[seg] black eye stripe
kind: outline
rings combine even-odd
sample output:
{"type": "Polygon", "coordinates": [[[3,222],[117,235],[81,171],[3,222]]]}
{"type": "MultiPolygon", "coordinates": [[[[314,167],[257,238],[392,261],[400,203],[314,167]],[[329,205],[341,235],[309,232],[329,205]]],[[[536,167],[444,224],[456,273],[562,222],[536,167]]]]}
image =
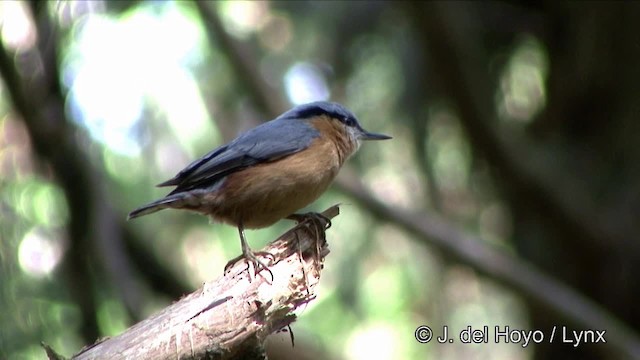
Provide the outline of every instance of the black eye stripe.
{"type": "Polygon", "coordinates": [[[300,105],[290,110],[283,114],[277,118],[284,119],[288,118],[291,119],[308,119],[315,116],[321,116],[323,115],[340,121],[347,126],[359,126],[356,118],[352,113],[341,105],[337,103],[319,101],[307,104],[300,105]]]}

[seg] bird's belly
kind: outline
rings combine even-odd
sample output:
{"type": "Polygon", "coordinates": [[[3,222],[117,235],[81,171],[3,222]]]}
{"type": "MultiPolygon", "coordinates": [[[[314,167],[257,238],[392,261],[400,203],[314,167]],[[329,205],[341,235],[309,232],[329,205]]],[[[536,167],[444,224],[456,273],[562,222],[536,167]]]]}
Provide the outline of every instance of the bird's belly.
{"type": "Polygon", "coordinates": [[[270,163],[260,164],[229,175],[225,180],[217,194],[212,196],[209,214],[216,220],[236,225],[242,222],[245,228],[259,228],[268,226],[310,204],[325,192],[340,168],[339,162],[328,158],[312,166],[301,163],[304,157],[290,157],[276,161],[280,164],[270,163]]]}

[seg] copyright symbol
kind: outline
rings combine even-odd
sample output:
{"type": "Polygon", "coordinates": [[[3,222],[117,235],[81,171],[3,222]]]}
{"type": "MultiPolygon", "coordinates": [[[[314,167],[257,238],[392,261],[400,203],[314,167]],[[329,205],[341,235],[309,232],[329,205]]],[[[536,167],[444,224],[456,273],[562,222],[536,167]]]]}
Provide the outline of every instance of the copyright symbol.
{"type": "Polygon", "coordinates": [[[418,327],[417,328],[414,335],[415,335],[416,340],[421,343],[428,343],[432,338],[433,334],[432,330],[429,326],[423,325],[418,327]]]}

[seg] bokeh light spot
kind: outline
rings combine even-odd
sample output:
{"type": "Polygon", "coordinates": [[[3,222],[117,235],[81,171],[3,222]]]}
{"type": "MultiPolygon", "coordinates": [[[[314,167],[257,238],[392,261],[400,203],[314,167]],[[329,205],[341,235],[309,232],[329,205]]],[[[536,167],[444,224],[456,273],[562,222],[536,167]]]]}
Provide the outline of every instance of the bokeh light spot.
{"type": "Polygon", "coordinates": [[[160,8],[149,5],[119,19],[107,15],[93,14],[85,17],[75,28],[76,39],[63,62],[64,82],[70,88],[69,107],[73,118],[88,129],[92,137],[105,144],[112,150],[125,155],[136,155],[140,150],[135,126],[149,103],[157,105],[158,113],[165,116],[171,123],[180,122],[178,138],[190,143],[194,136],[202,134],[202,124],[209,119],[190,66],[202,60],[202,30],[177,3],[163,3],[160,8]]]}
{"type": "Polygon", "coordinates": [[[304,62],[300,62],[293,65],[287,72],[285,76],[285,83],[287,95],[291,103],[298,105],[314,101],[329,100],[330,94],[326,80],[319,68],[312,64],[304,62]]]}
{"type": "Polygon", "coordinates": [[[63,247],[61,242],[54,239],[43,231],[37,228],[28,232],[24,237],[20,243],[18,251],[19,264],[23,271],[32,276],[37,277],[42,277],[51,273],[61,260],[63,252],[63,247]]]}
{"type": "Polygon", "coordinates": [[[530,122],[538,112],[542,110],[546,104],[546,87],[545,83],[548,70],[548,62],[544,48],[538,40],[532,37],[526,37],[521,40],[502,73],[498,95],[498,109],[501,119],[526,123],[530,122]]]}
{"type": "Polygon", "coordinates": [[[223,16],[224,25],[227,31],[234,36],[244,39],[253,33],[261,29],[266,24],[269,17],[269,6],[267,1],[240,1],[225,1],[220,3],[220,9],[223,16]]]}
{"type": "Polygon", "coordinates": [[[349,339],[346,352],[349,359],[362,359],[377,360],[399,358],[397,349],[399,345],[396,333],[392,327],[384,324],[372,324],[354,332],[354,334],[349,339]]]}
{"type": "Polygon", "coordinates": [[[9,48],[13,50],[18,50],[31,48],[36,43],[36,34],[34,25],[27,9],[28,3],[20,1],[4,1],[0,3],[0,29],[2,37],[2,42],[9,48]]]}

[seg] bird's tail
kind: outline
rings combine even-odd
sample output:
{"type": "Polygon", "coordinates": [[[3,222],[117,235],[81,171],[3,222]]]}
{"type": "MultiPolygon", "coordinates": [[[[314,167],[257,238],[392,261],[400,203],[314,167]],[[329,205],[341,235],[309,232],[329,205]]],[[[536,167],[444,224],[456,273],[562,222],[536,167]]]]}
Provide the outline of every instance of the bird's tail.
{"type": "Polygon", "coordinates": [[[132,211],[128,215],[128,220],[142,216],[154,213],[161,210],[169,208],[180,208],[184,207],[185,203],[185,196],[181,193],[171,195],[140,207],[132,211]]]}

